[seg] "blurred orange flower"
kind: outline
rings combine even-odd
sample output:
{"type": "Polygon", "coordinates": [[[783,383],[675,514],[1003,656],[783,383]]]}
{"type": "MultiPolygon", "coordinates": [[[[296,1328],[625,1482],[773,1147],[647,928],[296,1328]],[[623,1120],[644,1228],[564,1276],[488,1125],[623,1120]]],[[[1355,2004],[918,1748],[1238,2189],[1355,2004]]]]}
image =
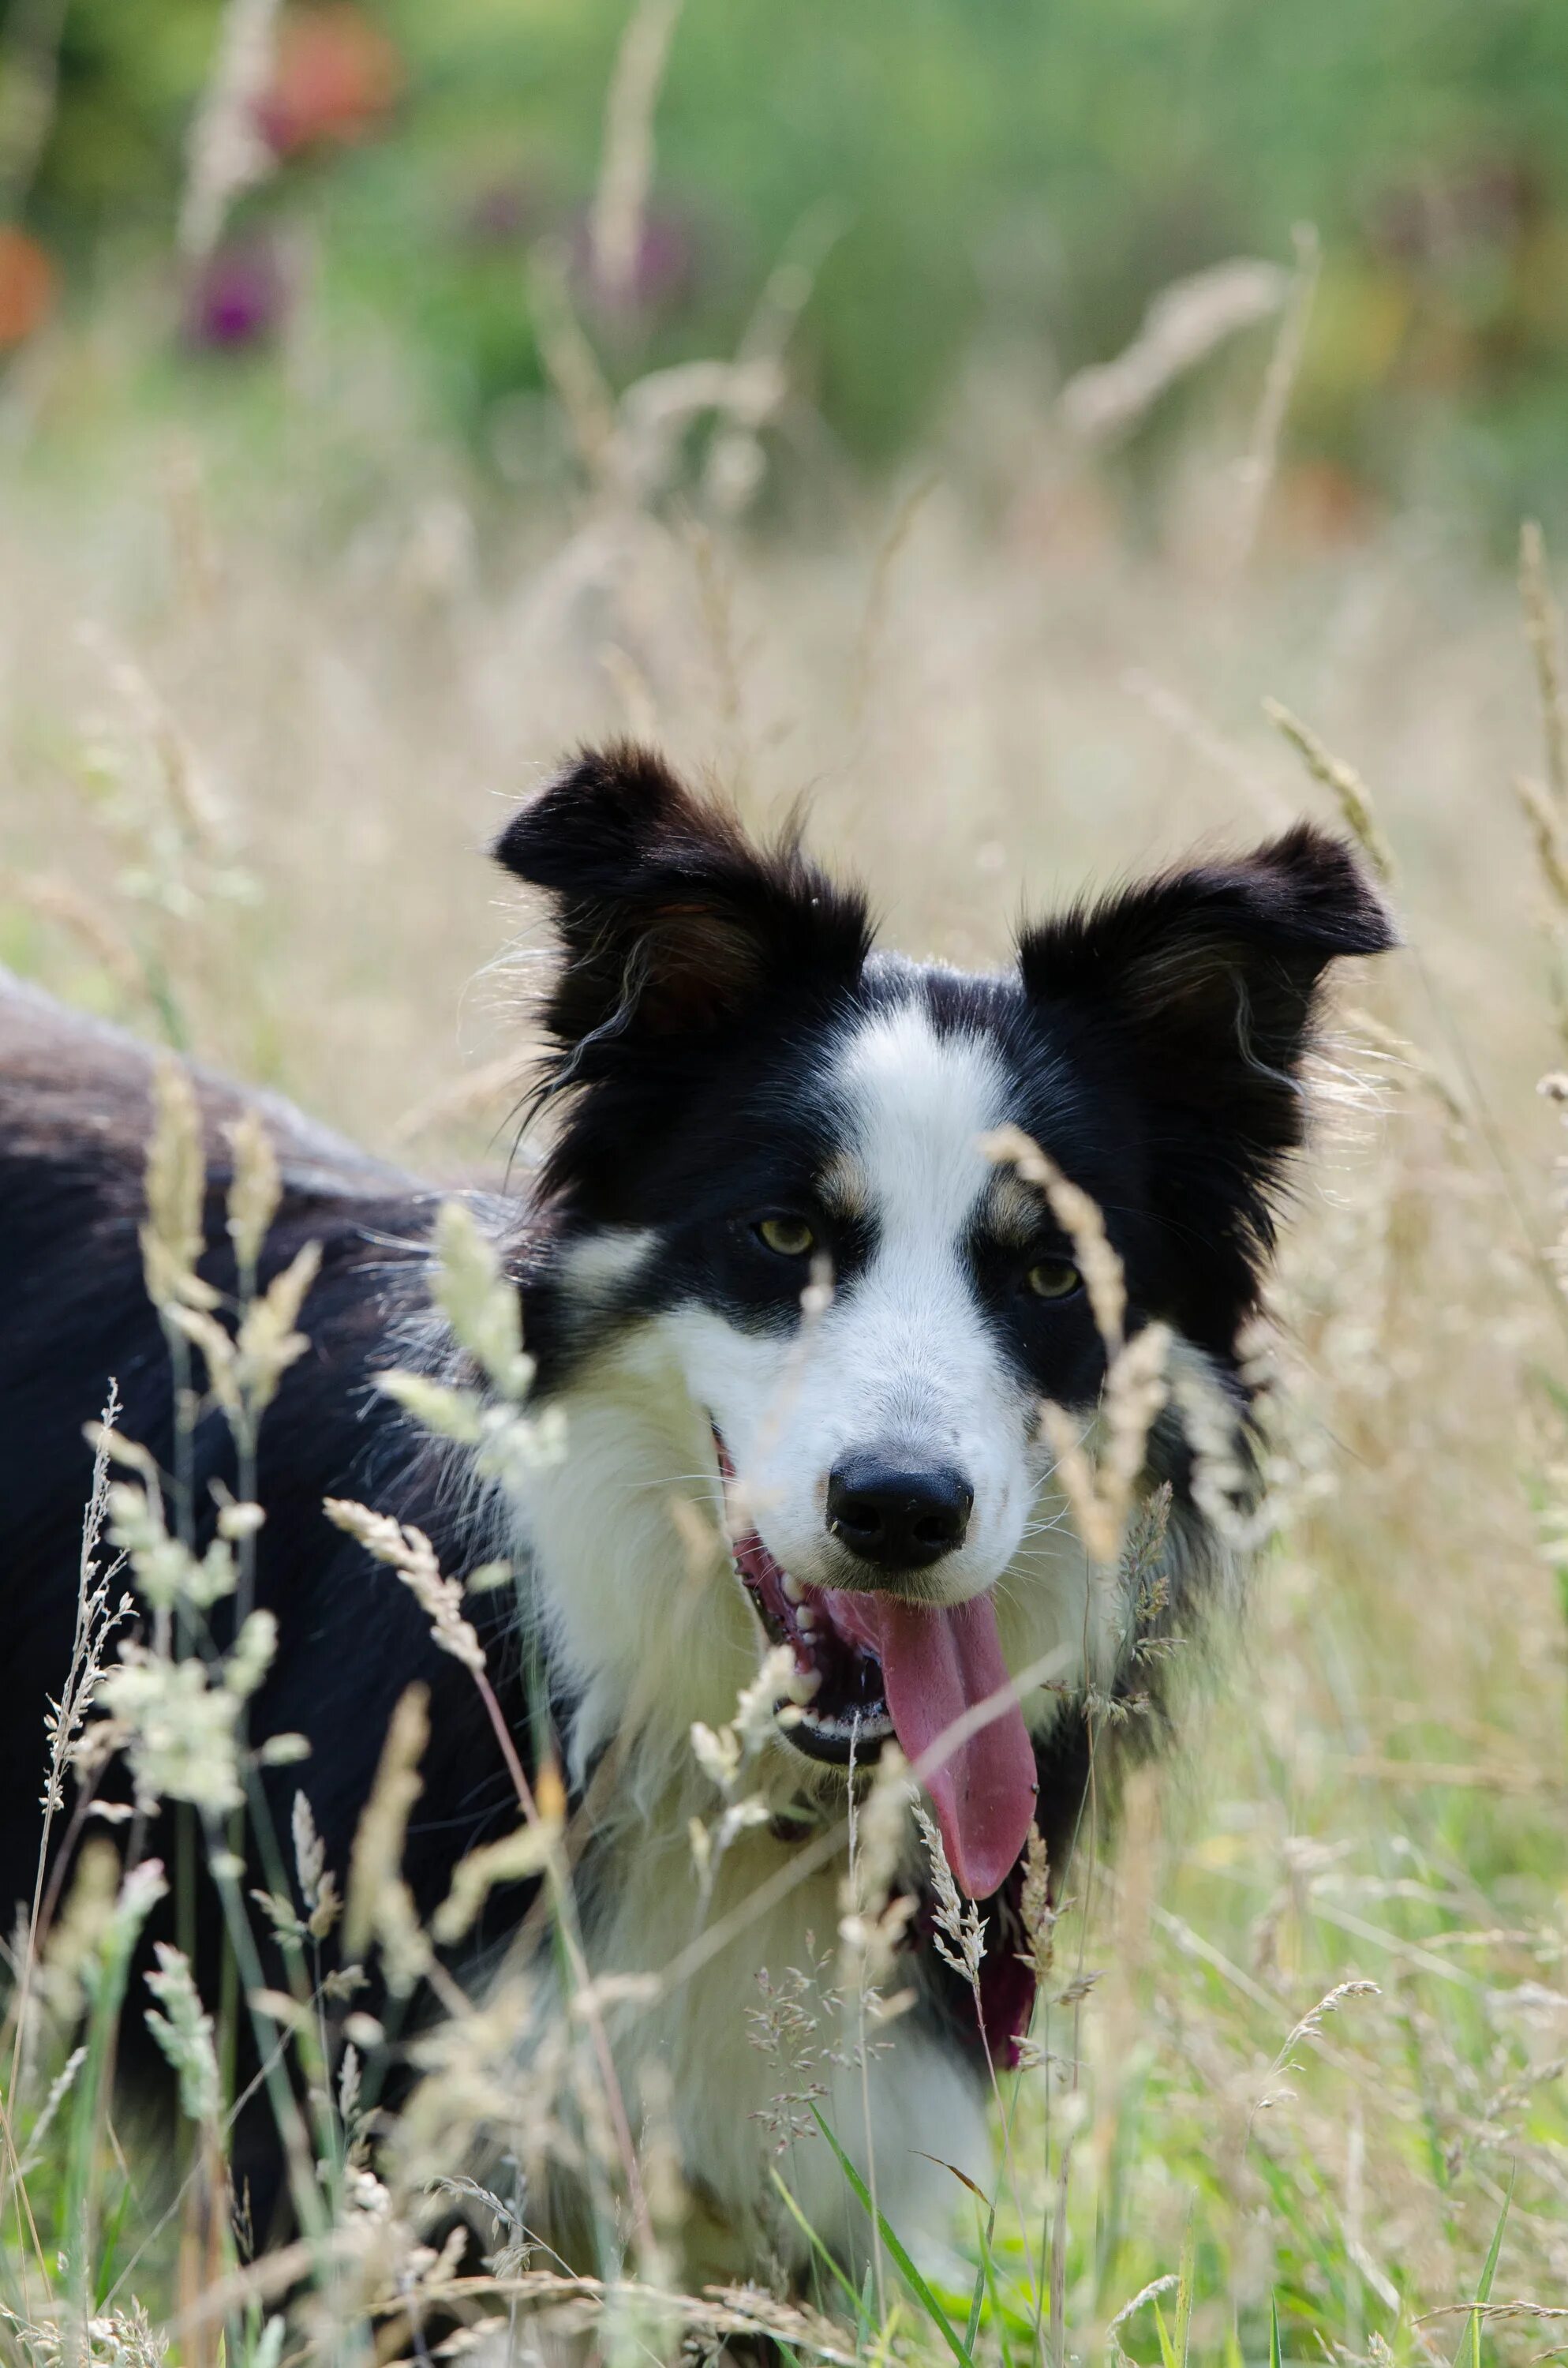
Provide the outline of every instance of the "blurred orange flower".
{"type": "Polygon", "coordinates": [[[391,39],[351,0],[330,0],[328,5],[288,14],[280,27],[273,78],[258,109],[260,129],[276,154],[285,157],[317,145],[351,144],[369,138],[383,126],[403,92],[405,77],[402,60],[391,39]]]}
{"type": "Polygon", "coordinates": [[[23,342],[38,327],[52,307],[56,286],[56,269],[47,252],[28,234],[12,225],[0,225],[0,350],[6,350],[23,342]]]}

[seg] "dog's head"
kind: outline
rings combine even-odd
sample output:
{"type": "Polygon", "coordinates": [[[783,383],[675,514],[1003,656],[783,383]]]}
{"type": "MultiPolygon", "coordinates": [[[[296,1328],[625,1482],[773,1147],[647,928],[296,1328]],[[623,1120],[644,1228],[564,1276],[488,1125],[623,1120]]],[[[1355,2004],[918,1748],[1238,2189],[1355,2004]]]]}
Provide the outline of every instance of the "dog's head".
{"type": "MultiPolygon", "coordinates": [[[[705,1429],[725,1486],[736,1568],[771,1634],[794,1647],[805,1709],[790,1738],[816,1759],[864,1759],[892,1726],[913,1759],[1008,1676],[1006,1641],[1051,1566],[1039,1504],[1052,1460],[1040,1437],[1040,1400],[1092,1414],[1107,1359],[1075,1244],[1023,1159],[994,1138],[1016,1129],[1095,1203],[1126,1275],[1129,1330],[1158,1318],[1213,1365],[1228,1367],[1272,1242],[1272,1200],[1304,1127],[1301,1074],[1324,967],[1393,941],[1386,911],[1347,847],[1305,825],[1247,855],[1164,875],[1023,932],[1009,973],[978,977],[874,951],[864,896],[826,879],[794,840],[759,849],[722,807],[692,796],[653,755],[620,746],[583,757],[514,819],[498,842],[499,860],[551,898],[562,957],[545,1010],[554,1049],[544,1090],[559,1118],[544,1179],[559,1229],[561,1284],[581,1360],[652,1328],[705,1429]]],[[[957,1872],[971,1893],[994,1889],[1027,1827],[1033,1760],[1017,1713],[983,1725],[930,1780],[957,1872]]]]}

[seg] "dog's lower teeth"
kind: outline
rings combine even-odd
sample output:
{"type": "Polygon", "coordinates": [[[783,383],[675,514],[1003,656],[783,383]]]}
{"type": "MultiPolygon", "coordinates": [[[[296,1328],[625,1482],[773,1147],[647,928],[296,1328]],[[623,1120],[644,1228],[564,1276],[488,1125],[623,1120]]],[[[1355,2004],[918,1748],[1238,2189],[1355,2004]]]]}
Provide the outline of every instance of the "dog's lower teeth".
{"type": "Polygon", "coordinates": [[[884,1702],[874,1700],[875,1663],[838,1631],[825,1603],[812,1599],[809,1588],[756,1544],[747,1555],[733,1549],[731,1558],[736,1578],[749,1597],[770,1643],[793,1646],[794,1666],[776,1700],[775,1714],[779,1733],[790,1737],[801,1752],[819,1762],[869,1765],[894,1730],[884,1702]],[[824,1689],[842,1708],[817,1707],[824,1689]]]}
{"type": "Polygon", "coordinates": [[[884,1710],[872,1713],[832,1713],[807,1708],[801,1713],[801,1724],[827,1737],[848,1739],[854,1735],[866,1743],[884,1738],[893,1732],[891,1717],[884,1710]]]}

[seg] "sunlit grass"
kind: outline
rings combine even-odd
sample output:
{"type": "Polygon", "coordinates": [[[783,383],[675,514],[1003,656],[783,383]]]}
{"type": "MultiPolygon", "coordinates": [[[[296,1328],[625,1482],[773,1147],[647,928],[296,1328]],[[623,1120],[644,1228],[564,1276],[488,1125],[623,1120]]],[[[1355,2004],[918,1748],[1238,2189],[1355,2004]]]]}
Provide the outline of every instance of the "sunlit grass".
{"type": "MultiPolygon", "coordinates": [[[[1001,2081],[1011,2139],[988,2197],[954,2186],[954,2252],[902,2277],[894,2229],[863,2290],[818,2258],[817,2314],[760,2294],[682,2301],[679,2205],[610,2131],[597,2283],[566,2280],[495,2207],[469,2259],[461,2312],[499,2311],[518,2347],[577,2332],[617,2360],[763,2327],[796,2355],[1033,2360],[1526,2360],[1567,2341],[1568,2159],[1562,1493],[1568,1341],[1550,1247],[1556,1106],[1533,1087],[1562,1057],[1555,989],[1560,756],[1543,564],[1531,552],[1528,643],[1508,587],[1441,550],[1426,521],[1352,548],[1271,544],[1216,571],[1230,480],[1199,452],[1166,488],[1154,546],[1133,558],[1110,482],[1065,459],[1044,422],[1015,430],[1011,499],[987,505],[956,458],[926,498],[858,491],[840,518],[764,533],[627,478],[502,523],[458,467],[385,419],[355,529],[323,531],[310,493],[345,416],[318,387],[290,419],[300,482],[222,489],[199,424],[151,479],[129,471],[89,533],[21,453],[0,536],[0,593],[9,615],[0,952],[72,1000],[260,1079],[441,1176],[501,1167],[532,955],[488,967],[508,933],[478,850],[511,799],[574,737],[630,722],[719,769],[754,817],[809,790],[819,843],[871,875],[900,940],[968,961],[999,958],[1019,900],[1125,870],[1205,830],[1257,836],[1294,809],[1357,816],[1333,766],[1349,772],[1390,870],[1412,948],[1324,1048],[1321,1126],[1278,1291],[1270,1480],[1278,1523],[1233,1660],[1199,1689],[1183,1750],[1131,1782],[1119,1838],[1091,1836],[1075,1863],[1028,2069],[1001,2081]],[[1308,768],[1269,730],[1266,695],[1305,720],[1308,768]],[[1508,793],[1526,776],[1540,862],[1508,793]]],[[[425,2180],[465,2176],[463,2097],[507,2025],[505,1997],[430,2048],[437,2092],[394,2140],[385,2187],[362,2140],[364,2029],[352,2065],[312,2063],[312,1918],[339,1912],[298,1832],[279,1845],[310,1913],[293,1940],[297,1996],[252,2009],[304,2051],[313,2120],[292,2136],[305,2234],[281,2267],[246,2270],[222,2214],[224,2134],[193,2010],[165,2001],[191,2103],[177,2165],[151,2156],[108,2078],[138,1918],[100,1833],[85,1846],[7,2037],[0,2296],[19,2357],[151,2359],[168,2328],[179,2359],[369,2356],[403,2356],[459,2272],[406,2215],[425,2180]]],[[[211,1315],[182,1290],[176,1177],[161,1285],[172,1338],[222,1366],[211,1315]]],[[[353,1916],[423,1973],[422,1938],[341,1868],[353,1916]]],[[[519,1800],[520,1848],[552,1864],[554,1802],[519,1800]]],[[[199,1810],[220,1853],[229,1791],[199,1810]]],[[[284,1304],[260,1345],[276,1360],[293,1326],[284,1304]]],[[[420,1576],[405,1538],[385,1584],[420,1576]]],[[[395,1812],[378,1879],[395,1884],[395,1812]]]]}

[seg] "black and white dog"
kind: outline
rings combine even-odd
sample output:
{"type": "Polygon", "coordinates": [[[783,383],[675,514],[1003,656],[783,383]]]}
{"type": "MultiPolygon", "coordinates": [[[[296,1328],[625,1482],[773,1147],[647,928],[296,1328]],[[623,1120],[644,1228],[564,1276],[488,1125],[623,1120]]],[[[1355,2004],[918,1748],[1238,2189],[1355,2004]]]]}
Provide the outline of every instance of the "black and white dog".
{"type": "MultiPolygon", "coordinates": [[[[771,1878],[843,1815],[849,1759],[864,1770],[894,1735],[926,1785],[959,1885],[986,1906],[985,2039],[998,2055],[1027,2021],[1031,1993],[1009,1921],[1031,1822],[1061,1871],[1085,1802],[1095,1702],[1141,1689],[1134,1607],[1094,1569],[1065,1515],[1042,1400],[1094,1429],[1108,1364],[1076,1245],[1027,1172],[985,1139],[1017,1128],[1096,1205],[1126,1278],[1128,1331],[1168,1326],[1170,1372],[1199,1378],[1242,1463],[1249,1402],[1237,1355],[1274,1237],[1274,1201],[1303,1133],[1303,1069],[1326,965],[1392,944],[1390,917],[1348,848],[1305,825],[1248,855],[1167,874],[1023,931],[1009,972],[976,976],[875,951],[865,898],[823,875],[793,840],[767,850],[639,748],[584,755],[509,824],[496,855],[549,902],[559,955],[542,1015],[552,1048],[538,1097],[549,1146],[528,1202],[473,1198],[519,1290],[538,1403],[560,1407],[566,1450],[503,1509],[432,1449],[374,1381],[416,1340],[434,1371],[453,1361],[427,1315],[428,1193],[264,1099],[287,1187],[268,1262],[318,1239],[324,1260],[302,1318],[311,1341],[262,1430],[259,1599],[278,1614],[280,1645],[252,1732],[302,1730],[312,1751],[298,1780],[341,1874],[396,1699],[415,1678],[431,1689],[431,1733],[406,1873],[428,1910],[467,1848],[516,1824],[516,1804],[483,1708],[413,1600],[322,1516],[324,1497],[354,1497],[422,1526],[456,1576],[504,1550],[523,1572],[526,1638],[490,1635],[492,1670],[525,1761],[559,1749],[574,1798],[596,1803],[579,1876],[585,1949],[595,1972],[657,1971],[687,1951],[691,1971],[629,2022],[624,2078],[659,2060],[707,2266],[754,2266],[767,2214],[765,2110],[777,2076],[744,2037],[755,1969],[800,1965],[841,1917],[836,1859],[790,1888],[771,1878]],[[718,1728],[781,1641],[795,1674],[756,1777],[769,1811],[727,1853],[709,1916],[772,1884],[728,1949],[690,1952],[703,1907],[687,1829],[714,1797],[689,1748],[696,1722],[718,1728]],[[693,1545],[703,1520],[732,1544],[706,1560],[693,1545]]],[[[117,1376],[126,1433],[171,1454],[171,1379],[137,1252],[151,1062],[133,1043],[14,985],[0,996],[0,1571],[11,1710],[0,1737],[0,1881],[8,1903],[32,1894],[42,1713],[71,1653],[88,1422],[117,1376]]],[[[934,1952],[919,1915],[903,1959],[916,2000],[869,2068],[869,2134],[856,2072],[835,2118],[874,2151],[881,2204],[905,2237],[944,2217],[951,2187],[933,2153],[978,2175],[983,2159],[983,2053],[971,1998],[934,1952]]],[[[1172,1483],[1160,1621],[1184,1634],[1228,1592],[1233,1554],[1207,1520],[1174,1394],[1149,1433],[1142,1489],[1172,1483]]],[[[801,2202],[829,2241],[849,2241],[840,2180],[821,2147],[801,2153],[801,2202]]],[[[222,1124],[240,1098],[209,1080],[210,1279],[224,1289],[222,1124]]],[[[198,1497],[231,1473],[226,1425],[210,1410],[196,1434],[198,1497]]],[[[496,1895],[481,1946],[517,1925],[518,1897],[496,1895]]]]}

